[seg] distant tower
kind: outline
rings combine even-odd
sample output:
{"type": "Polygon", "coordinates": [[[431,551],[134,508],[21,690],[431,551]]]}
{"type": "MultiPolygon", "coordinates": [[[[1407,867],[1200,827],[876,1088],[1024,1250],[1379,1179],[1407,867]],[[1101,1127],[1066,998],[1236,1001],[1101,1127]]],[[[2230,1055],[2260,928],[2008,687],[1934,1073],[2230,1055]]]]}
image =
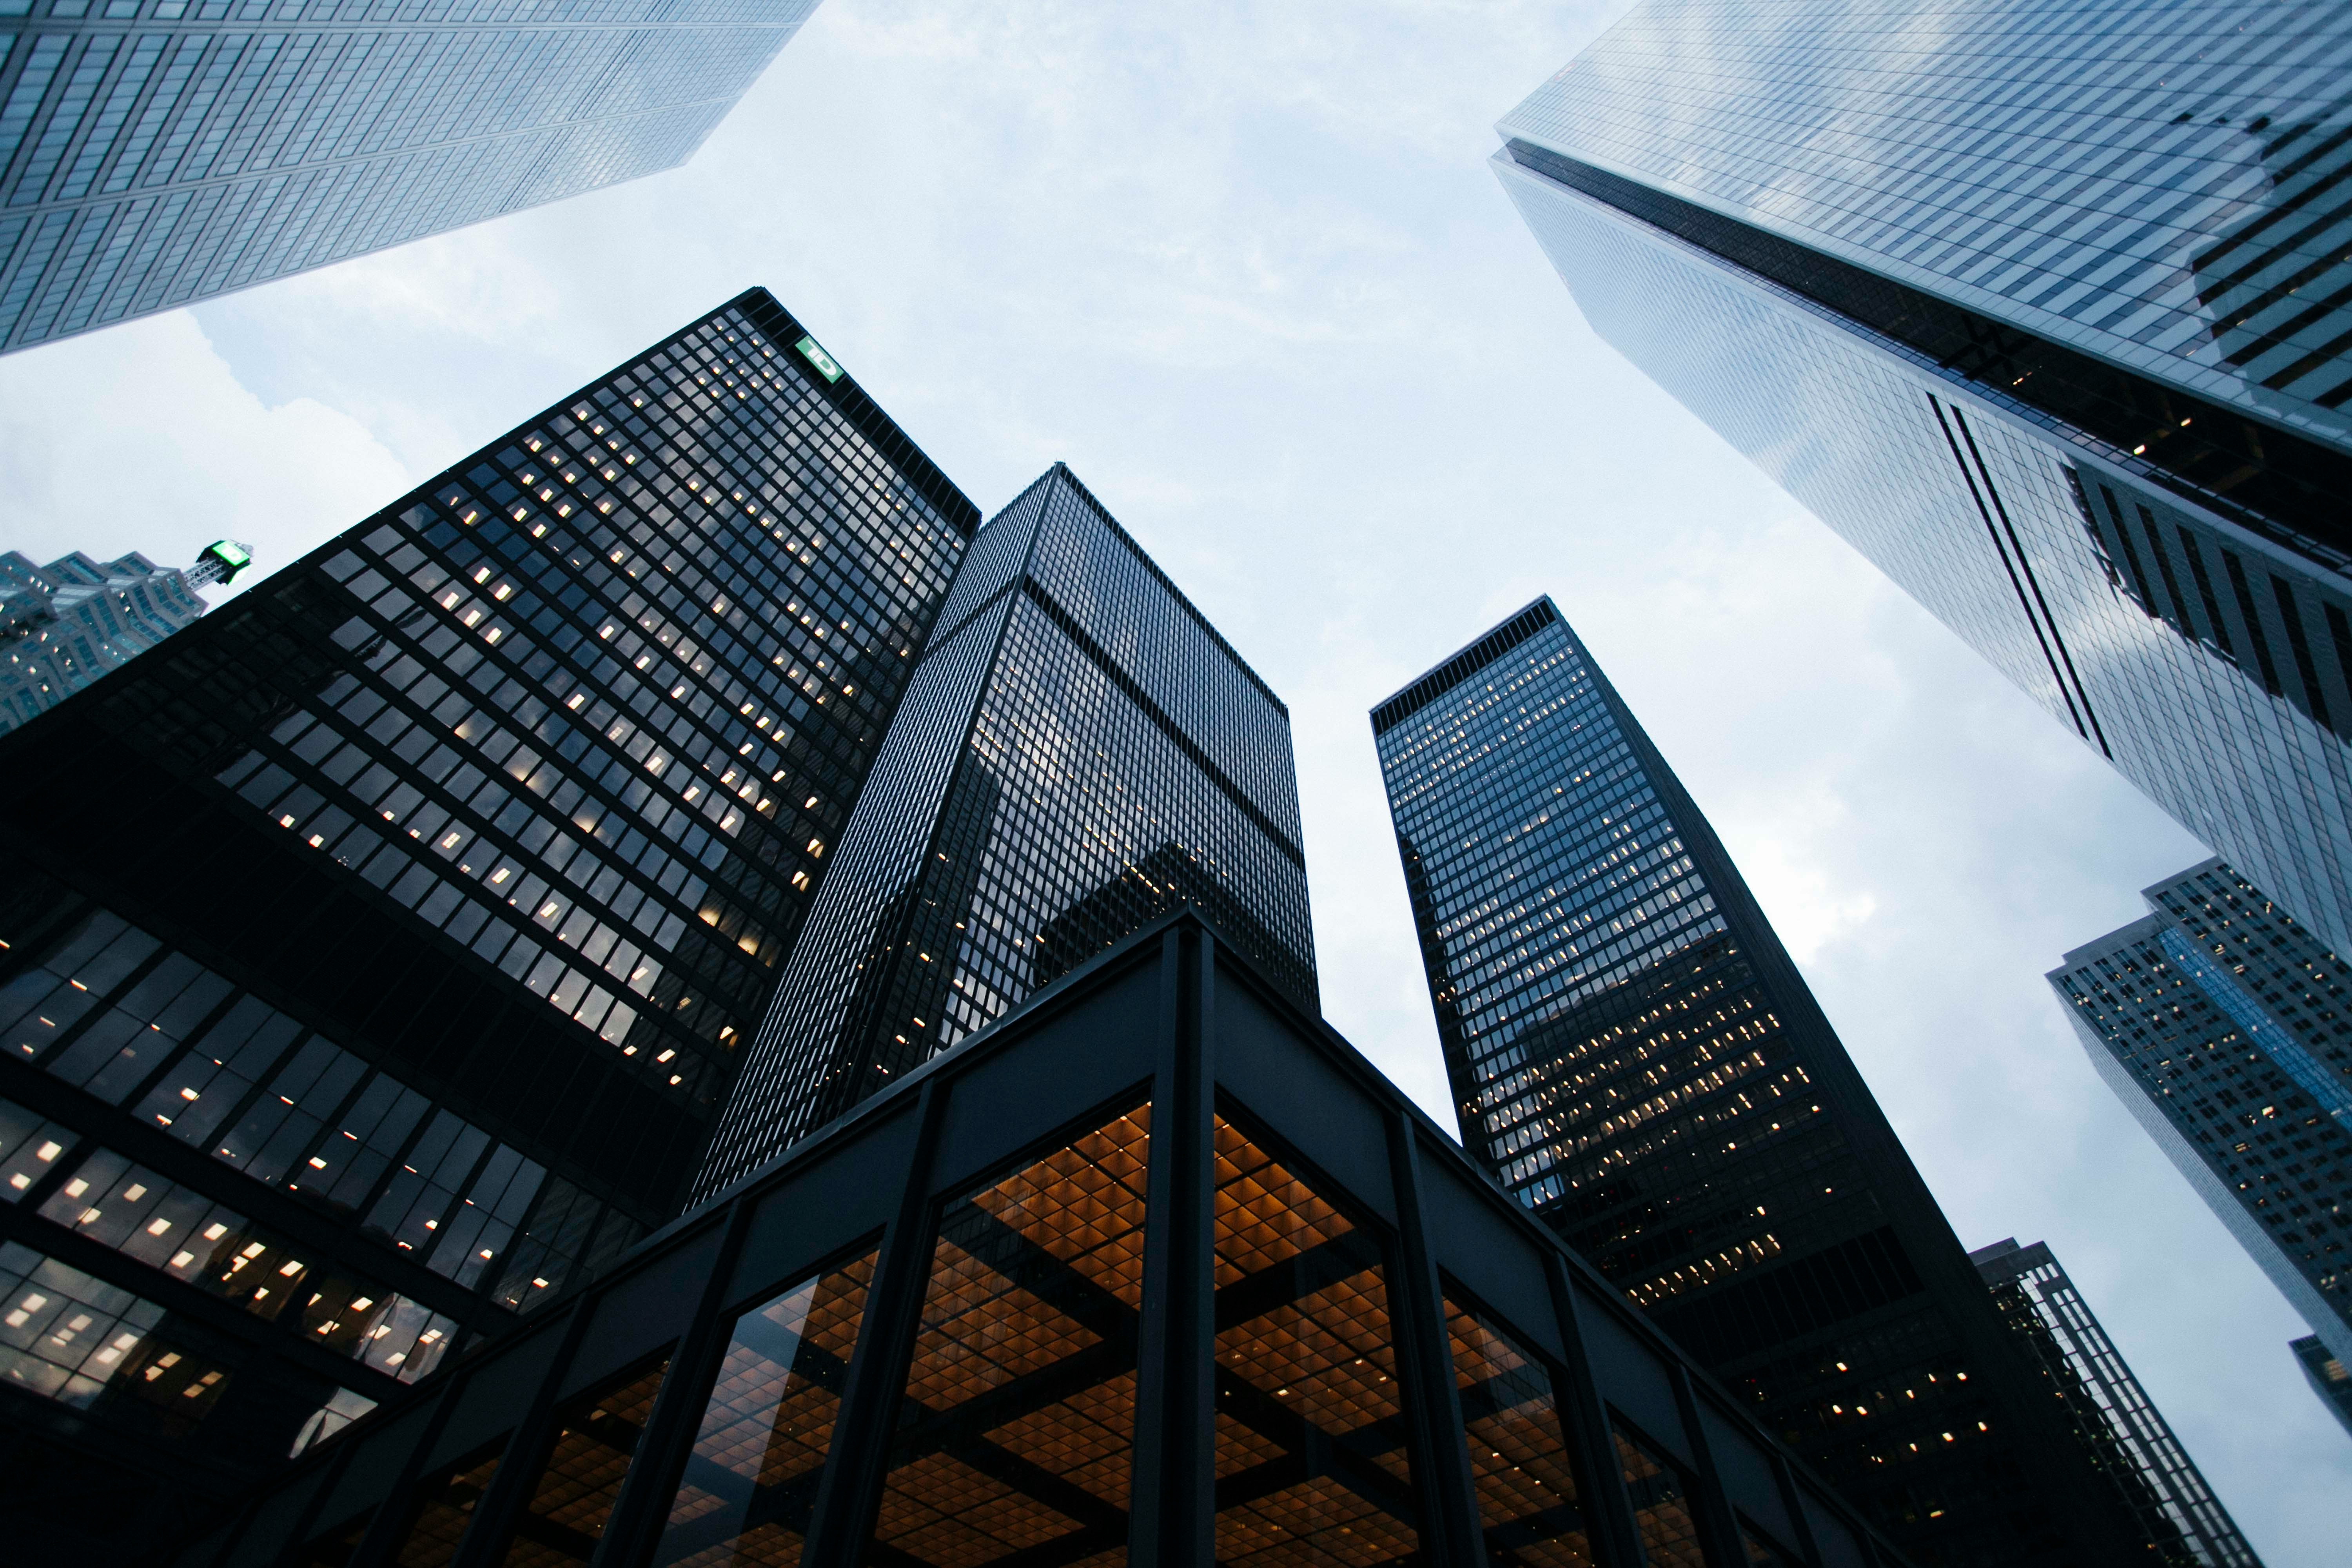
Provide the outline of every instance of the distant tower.
{"type": "Polygon", "coordinates": [[[252,561],[244,546],[224,539],[205,547],[189,569],[161,568],[136,552],[103,564],[78,552],[39,568],[17,552],[0,553],[0,733],[5,733],[198,618],[205,608],[195,589],[231,579],[252,561]]]}
{"type": "Polygon", "coordinates": [[[2352,1373],[2315,1334],[2293,1341],[2290,1346],[2312,1387],[2341,1425],[2352,1436],[2352,1373]]]}
{"type": "Polygon", "coordinates": [[[981,529],[927,644],[714,1142],[696,1191],[704,1199],[772,1159],[797,1139],[1013,1008],[1031,994],[1166,911],[1194,904],[1312,1010],[1318,998],[1289,720],[1285,706],[1066,467],[1055,466],[981,529]]]}
{"type": "Polygon", "coordinates": [[[2075,1444],[1837,1037],[1699,809],[1548,597],[1511,616],[1372,710],[1372,724],[1465,1146],[1545,1221],[1925,1562],[2069,1564],[2133,1561],[2146,1536],[2075,1444]]]}
{"type": "Polygon", "coordinates": [[[2007,1321],[2060,1390],[2083,1441],[2100,1456],[2135,1506],[2165,1562],[2194,1563],[2200,1568],[2260,1568],[2259,1560],[2045,1243],[2020,1247],[2012,1237],[1969,1254],[2007,1321]]]}
{"type": "Polygon", "coordinates": [[[2048,978],[2064,1003],[2095,1068],[2338,1361],[2352,1364],[2352,977],[2343,961],[2229,864],[2215,858],[2143,890],[2152,913],[2072,952],[2048,978]]]}
{"type": "Polygon", "coordinates": [[[690,156],[814,8],[815,0],[578,0],[556,6],[519,0],[362,7],[285,0],[12,0],[0,38],[0,351],[24,347],[172,308],[675,166],[690,156]]]}
{"type": "Polygon", "coordinates": [[[2232,0],[2170,8],[2077,0],[1646,0],[1503,119],[1492,167],[1594,330],[1796,498],[2182,825],[2291,908],[2339,952],[2352,951],[2352,163],[2344,6],[2321,0],[2232,0]]]}

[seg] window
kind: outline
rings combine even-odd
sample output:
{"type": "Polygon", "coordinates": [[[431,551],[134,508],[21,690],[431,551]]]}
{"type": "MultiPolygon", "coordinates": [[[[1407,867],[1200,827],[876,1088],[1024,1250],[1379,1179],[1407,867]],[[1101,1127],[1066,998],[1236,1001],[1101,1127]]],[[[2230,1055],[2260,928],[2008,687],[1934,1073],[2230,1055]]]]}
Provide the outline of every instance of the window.
{"type": "Polygon", "coordinates": [[[556,1568],[560,1564],[585,1564],[598,1544],[668,1365],[666,1356],[571,1401],[556,1412],[558,1428],[551,1450],[536,1480],[503,1562],[510,1568],[556,1568]]]}
{"type": "Polygon", "coordinates": [[[1217,1366],[1215,1556],[1226,1564],[1373,1564],[1406,1558],[1419,1552],[1418,1502],[1407,1454],[1381,1249],[1377,1241],[1221,1115],[1215,1120],[1216,1169],[1214,1251],[1217,1366]]]}
{"type": "Polygon", "coordinates": [[[738,1319],[654,1560],[659,1565],[748,1561],[786,1566],[798,1562],[877,1259],[870,1252],[852,1263],[801,1281],[738,1319]]]}
{"type": "Polygon", "coordinates": [[[1058,1562],[1112,1561],[1126,1541],[1135,1390],[1135,1327],[1140,1303],[1149,1107],[1139,1107],[950,1205],[942,1219],[874,1536],[877,1557],[943,1564],[989,1561],[1036,1547],[1058,1562]]]}
{"type": "Polygon", "coordinates": [[[1590,1565],[1593,1559],[1549,1370],[1488,1318],[1465,1308],[1449,1295],[1444,1305],[1477,1506],[1490,1556],[1496,1563],[1522,1562],[1590,1565]]]}

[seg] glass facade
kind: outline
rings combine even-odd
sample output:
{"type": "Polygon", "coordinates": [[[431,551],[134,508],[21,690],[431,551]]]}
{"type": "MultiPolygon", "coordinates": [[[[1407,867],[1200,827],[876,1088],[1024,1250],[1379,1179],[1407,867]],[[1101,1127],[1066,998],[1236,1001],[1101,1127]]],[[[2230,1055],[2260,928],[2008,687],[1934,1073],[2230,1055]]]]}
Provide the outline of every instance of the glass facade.
{"type": "Polygon", "coordinates": [[[1969,1254],[2002,1314],[2063,1393],[2077,1430],[2126,1491],[2163,1561],[2196,1564],[2198,1568],[2258,1568],[2259,1560],[2045,1243],[2020,1247],[2012,1237],[1969,1254]]]}
{"type": "Polygon", "coordinates": [[[814,0],[0,0],[0,349],[16,349],[173,307],[667,168],[688,159],[814,8],[814,0]]]}
{"type": "Polygon", "coordinates": [[[0,647],[6,658],[0,669],[0,733],[5,733],[195,620],[206,607],[195,590],[210,583],[227,581],[251,559],[241,548],[225,541],[210,548],[190,570],[162,569],[136,552],[105,563],[78,552],[39,567],[16,551],[0,554],[0,647]],[[223,556],[229,552],[237,559],[233,566],[223,556]]]}
{"type": "Polygon", "coordinates": [[[1287,710],[1067,469],[1057,465],[981,529],[911,676],[867,789],[840,837],[839,866],[824,886],[696,1187],[705,1198],[777,1155],[794,1140],[1007,1013],[1030,994],[1159,915],[1187,902],[1202,909],[1311,1006],[1315,973],[1287,710]]]}
{"type": "Polygon", "coordinates": [[[2152,913],[2075,951],[2050,976],[2096,1069],[2337,1359],[2352,1363],[2352,993],[2341,959],[2244,876],[2217,858],[2143,890],[2152,913]]]}
{"type": "Polygon", "coordinates": [[[302,1458],[215,1532],[182,1544],[173,1568],[580,1563],[720,1565],[1225,1563],[1286,1568],[1478,1563],[1583,1568],[1867,1568],[1895,1561],[1879,1536],[1601,1280],[1484,1180],[1457,1147],[1264,971],[1188,910],[1155,923],[1003,1024],[877,1093],[507,1339],[472,1352],[302,1458]]]}
{"type": "Polygon", "coordinates": [[[1762,8],[1693,0],[1643,5],[1506,119],[1495,170],[1594,328],[2185,825],[2341,944],[2352,940],[2352,542],[2337,498],[2352,488],[2352,315],[2339,277],[2352,150],[2339,80],[2352,34],[2335,7],[2227,4],[2164,7],[1799,0],[1762,8]]]}
{"type": "MultiPolygon", "coordinates": [[[[2040,1380],[2011,1344],[1967,1259],[1846,1054],[1704,819],[1549,598],[1521,611],[1373,710],[1372,721],[1465,1145],[1516,1196],[1875,1517],[1917,1562],[1956,1564],[2118,1561],[2145,1546],[2117,1495],[2049,1414],[2040,1380]]],[[[1651,1467],[1658,1539],[1672,1540],[1678,1486],[1671,1467],[1651,1467]]]]}
{"type": "Polygon", "coordinates": [[[2352,1436],[2352,1371],[2315,1334],[2291,1342],[2290,1347],[2312,1388],[2348,1434],[2352,1436]]]}
{"type": "MultiPolygon", "coordinates": [[[[226,1391],[185,1436],[137,1448],[94,1426],[82,1442],[196,1480],[155,1490],[156,1508],[200,1509],[248,1476],[427,1373],[459,1342],[502,1333],[672,1216],[978,514],[848,378],[828,376],[801,346],[814,340],[757,289],[690,325],[0,742],[0,1237],[201,1327],[226,1391]]],[[[60,1514],[58,1537],[132,1521],[60,1514]]],[[[8,1416],[18,1433],[55,1429],[31,1408],[8,1416]]],[[[551,1497],[549,1508],[585,1520],[593,1505],[551,1497]]],[[[451,1510],[478,1486],[452,1468],[451,1510]]]]}

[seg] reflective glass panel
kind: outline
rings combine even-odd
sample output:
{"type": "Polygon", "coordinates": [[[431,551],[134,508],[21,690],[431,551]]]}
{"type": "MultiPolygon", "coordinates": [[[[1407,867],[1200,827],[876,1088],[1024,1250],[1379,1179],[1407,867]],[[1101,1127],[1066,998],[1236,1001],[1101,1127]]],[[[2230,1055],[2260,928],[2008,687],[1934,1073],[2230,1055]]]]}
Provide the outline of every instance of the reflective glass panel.
{"type": "Polygon", "coordinates": [[[1453,1357],[1475,1492],[1489,1561],[1492,1565],[1590,1565],[1593,1561],[1549,1370],[1491,1321],[1448,1298],[1445,1304],[1453,1357]]]}
{"type": "Polygon", "coordinates": [[[1705,1561],[1689,1498],[1689,1487],[1679,1467],[1646,1440],[1635,1436],[1621,1422],[1616,1423],[1615,1436],[1625,1483],[1648,1563],[1657,1568],[1704,1568],[1705,1561]]]}
{"type": "Polygon", "coordinates": [[[666,1357],[566,1404],[557,1414],[558,1434],[502,1562],[509,1568],[550,1568],[586,1563],[598,1543],[667,1366],[666,1357]]]}
{"type": "Polygon", "coordinates": [[[950,1205],[941,1224],[868,1563],[950,1567],[1021,1557],[1097,1568],[1125,1563],[1149,1132],[1149,1108],[1139,1108],[950,1205]]]}
{"type": "Polygon", "coordinates": [[[1223,1564],[1364,1564],[1420,1561],[1418,1514],[1398,1389],[1381,1250],[1377,1242],[1221,1115],[1216,1120],[1214,1266],[1216,1273],[1216,1558],[1223,1564]]]}
{"type": "Polygon", "coordinates": [[[506,1443],[504,1437],[484,1449],[419,1479],[415,1510],[409,1530],[395,1551],[394,1560],[399,1568],[445,1568],[457,1551],[473,1511],[495,1473],[506,1443]]]}
{"type": "Polygon", "coordinates": [[[798,1562],[877,1260],[870,1252],[847,1266],[800,1281],[738,1320],[655,1559],[658,1564],[716,1568],[732,1563],[782,1568],[798,1562]]]}

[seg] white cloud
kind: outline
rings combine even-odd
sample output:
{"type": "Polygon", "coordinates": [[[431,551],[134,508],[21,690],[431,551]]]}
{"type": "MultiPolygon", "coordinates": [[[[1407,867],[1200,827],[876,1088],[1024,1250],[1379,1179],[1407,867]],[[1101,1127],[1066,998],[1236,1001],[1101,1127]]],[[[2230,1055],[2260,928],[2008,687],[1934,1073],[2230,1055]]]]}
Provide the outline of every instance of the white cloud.
{"type": "Polygon", "coordinates": [[[269,406],[241,384],[189,314],[176,312],[17,354],[0,364],[0,540],[41,562],[78,550],[103,560],[137,548],[163,565],[188,564],[202,546],[219,537],[236,538],[254,551],[257,565],[237,588],[293,560],[409,487],[406,471],[359,420],[307,396],[269,406]]]}

